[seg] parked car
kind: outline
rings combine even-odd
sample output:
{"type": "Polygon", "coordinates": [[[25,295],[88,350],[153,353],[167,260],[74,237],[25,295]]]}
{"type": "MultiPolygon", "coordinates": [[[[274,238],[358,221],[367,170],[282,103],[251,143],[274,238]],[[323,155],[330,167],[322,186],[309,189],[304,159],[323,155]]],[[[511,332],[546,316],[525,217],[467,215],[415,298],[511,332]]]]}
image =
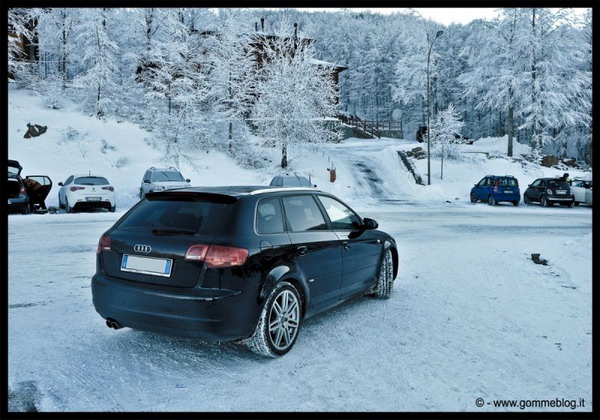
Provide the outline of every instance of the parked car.
{"type": "Polygon", "coordinates": [[[116,209],[116,204],[114,188],[105,177],[88,174],[89,175],[82,174],[78,175],[72,175],[67,178],[65,182],[59,182],[60,189],[58,195],[59,207],[65,209],[67,213],[71,213],[75,211],[84,209],[91,210],[98,208],[104,208],[113,213],[116,209]]]}
{"type": "Polygon", "coordinates": [[[145,173],[141,185],[139,195],[141,200],[147,193],[177,188],[190,187],[190,179],[184,179],[183,175],[175,168],[172,167],[168,168],[160,168],[150,167],[145,173]]]}
{"type": "Polygon", "coordinates": [[[197,187],[149,193],[100,237],[97,252],[97,270],[92,279],[92,291],[94,308],[112,329],[123,327],[220,341],[239,340],[258,354],[274,357],[287,353],[295,343],[302,321],[350,298],[366,293],[381,298],[390,297],[398,268],[398,255],[395,239],[378,229],[377,221],[361,217],[336,197],[326,192],[303,188],[284,189],[272,187],[233,186],[229,187],[197,187]]]}
{"type": "Polygon", "coordinates": [[[46,213],[47,209],[45,204],[45,200],[49,193],[53,185],[50,177],[43,175],[29,175],[23,180],[29,199],[30,212],[41,213],[46,213]]]}
{"type": "Polygon", "coordinates": [[[516,207],[520,201],[520,191],[518,181],[513,175],[487,175],[471,188],[470,197],[471,203],[476,203],[481,200],[486,201],[491,205],[495,205],[498,203],[503,201],[510,202],[516,207]]]}
{"type": "Polygon", "coordinates": [[[592,180],[579,179],[575,179],[569,182],[571,191],[574,197],[574,201],[575,205],[584,204],[592,206],[592,180]]]}
{"type": "Polygon", "coordinates": [[[8,213],[16,213],[29,214],[29,199],[21,175],[22,167],[18,161],[14,160],[8,160],[8,172],[7,195],[8,213]]]}
{"type": "Polygon", "coordinates": [[[316,188],[317,186],[308,178],[303,176],[299,176],[295,174],[290,175],[286,174],[284,175],[278,175],[273,178],[270,183],[270,186],[287,187],[311,187],[316,188]]]}
{"type": "Polygon", "coordinates": [[[559,203],[564,206],[572,207],[574,204],[574,197],[571,192],[569,184],[562,178],[539,178],[534,181],[526,190],[523,197],[525,205],[534,202],[539,202],[544,207],[552,206],[555,203],[559,203]]]}

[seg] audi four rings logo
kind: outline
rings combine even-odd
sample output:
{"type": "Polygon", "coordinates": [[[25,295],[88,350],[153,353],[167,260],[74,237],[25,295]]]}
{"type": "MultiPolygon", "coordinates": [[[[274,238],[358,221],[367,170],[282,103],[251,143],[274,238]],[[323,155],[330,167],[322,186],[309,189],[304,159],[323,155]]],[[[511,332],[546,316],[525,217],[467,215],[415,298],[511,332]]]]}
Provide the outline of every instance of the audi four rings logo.
{"type": "Polygon", "coordinates": [[[147,245],[137,244],[134,246],[134,250],[135,252],[144,253],[150,253],[151,251],[151,246],[147,245]]]}

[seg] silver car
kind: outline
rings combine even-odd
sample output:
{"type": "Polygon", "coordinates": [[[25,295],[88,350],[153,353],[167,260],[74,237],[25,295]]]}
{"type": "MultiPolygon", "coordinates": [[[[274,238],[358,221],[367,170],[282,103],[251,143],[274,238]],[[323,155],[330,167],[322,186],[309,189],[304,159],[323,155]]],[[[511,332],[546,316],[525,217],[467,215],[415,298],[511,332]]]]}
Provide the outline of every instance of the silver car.
{"type": "Polygon", "coordinates": [[[141,185],[139,195],[140,199],[144,198],[147,193],[169,189],[190,187],[191,183],[190,179],[185,179],[177,169],[172,167],[166,168],[159,168],[151,167],[145,172],[141,185]]]}
{"type": "Polygon", "coordinates": [[[570,188],[575,200],[575,205],[584,204],[592,206],[592,181],[583,179],[575,179],[570,182],[570,188]]]}

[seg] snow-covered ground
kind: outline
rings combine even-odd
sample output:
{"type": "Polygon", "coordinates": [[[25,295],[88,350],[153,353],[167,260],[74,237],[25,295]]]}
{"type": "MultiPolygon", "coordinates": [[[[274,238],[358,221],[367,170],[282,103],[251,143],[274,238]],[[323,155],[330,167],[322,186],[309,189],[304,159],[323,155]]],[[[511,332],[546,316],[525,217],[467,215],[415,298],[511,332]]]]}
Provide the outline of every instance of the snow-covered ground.
{"type": "MultiPolygon", "coordinates": [[[[110,330],[93,308],[89,281],[95,270],[95,251],[99,237],[134,203],[144,169],[166,164],[146,140],[150,135],[135,125],[114,120],[100,121],[81,115],[73,103],[60,110],[43,110],[27,92],[11,90],[9,100],[9,158],[21,161],[24,174],[49,174],[55,184],[73,173],[90,171],[107,176],[118,192],[118,212],[10,216],[8,225],[9,323],[8,339],[10,410],[73,411],[522,411],[494,406],[494,400],[574,400],[585,404],[574,411],[592,410],[592,208],[581,206],[576,208],[474,204],[468,202],[469,189],[487,173],[516,175],[522,189],[541,175],[561,175],[561,171],[502,157],[505,139],[478,140],[469,150],[489,153],[471,153],[460,161],[445,161],[443,181],[439,177],[440,160],[432,159],[432,186],[418,186],[397,158],[397,152],[421,145],[404,140],[350,140],[315,150],[295,148],[291,150],[291,170],[310,175],[318,186],[343,198],[363,216],[375,218],[382,229],[397,238],[401,268],[390,300],[359,298],[306,321],[294,349],[281,359],[265,360],[239,346],[123,329],[110,330]],[[28,140],[22,139],[27,121],[49,126],[47,134],[28,140]],[[532,263],[532,252],[549,261],[547,266],[532,263]],[[337,181],[330,184],[328,167],[336,166],[337,181]],[[81,133],[66,140],[69,125],[81,133]],[[110,147],[101,147],[103,138],[110,147]]],[[[274,164],[257,172],[239,168],[232,159],[219,152],[197,153],[191,162],[182,162],[181,171],[194,185],[265,184],[277,170],[277,149],[264,153],[274,164]]],[[[523,411],[572,411],[566,408],[528,408],[523,411]]],[[[426,180],[426,160],[418,160],[417,169],[426,180]]],[[[46,204],[57,205],[55,185],[46,204]]],[[[590,176],[580,171],[569,170],[570,176],[590,176]]]]}

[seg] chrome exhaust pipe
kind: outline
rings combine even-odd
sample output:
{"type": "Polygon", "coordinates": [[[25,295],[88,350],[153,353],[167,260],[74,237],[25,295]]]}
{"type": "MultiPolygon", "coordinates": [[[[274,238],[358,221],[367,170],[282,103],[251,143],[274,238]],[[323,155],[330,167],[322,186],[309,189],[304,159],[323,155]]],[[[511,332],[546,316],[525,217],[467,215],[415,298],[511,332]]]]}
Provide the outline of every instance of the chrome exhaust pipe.
{"type": "Polygon", "coordinates": [[[123,326],[115,320],[110,318],[109,317],[106,321],[106,325],[110,328],[117,330],[121,328],[123,328],[123,326]]]}

